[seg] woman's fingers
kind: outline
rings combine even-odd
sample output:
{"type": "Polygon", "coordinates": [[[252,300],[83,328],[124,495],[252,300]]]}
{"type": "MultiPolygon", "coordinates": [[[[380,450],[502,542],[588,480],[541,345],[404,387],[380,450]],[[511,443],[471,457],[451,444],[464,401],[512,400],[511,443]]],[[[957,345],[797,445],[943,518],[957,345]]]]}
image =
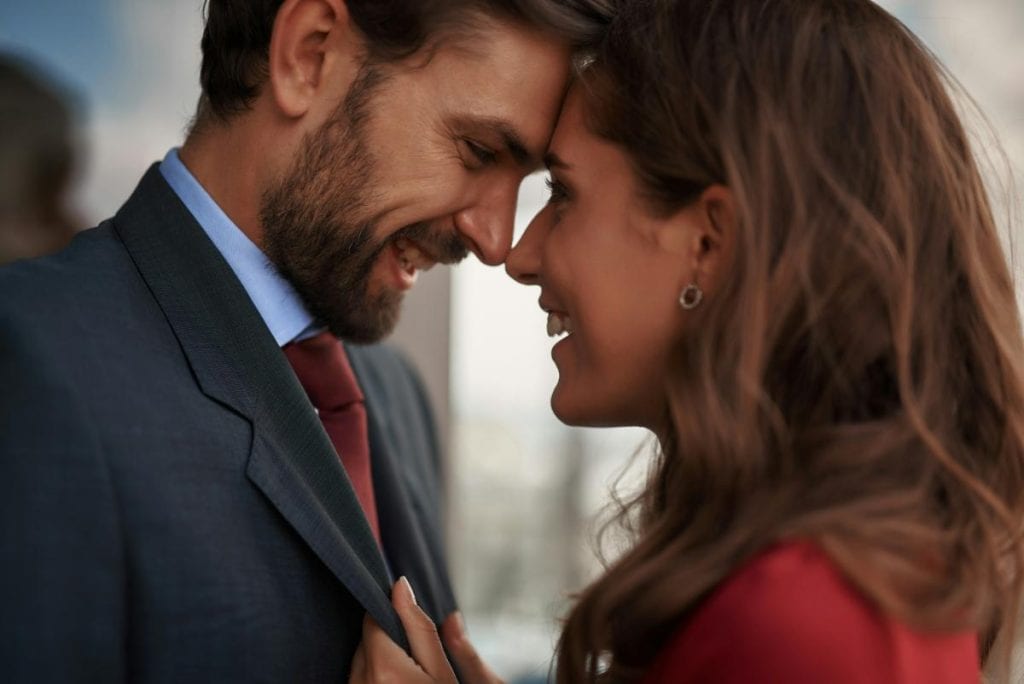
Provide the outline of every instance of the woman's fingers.
{"type": "Polygon", "coordinates": [[[362,641],[353,658],[349,678],[349,684],[374,684],[378,682],[399,682],[404,683],[420,682],[427,684],[433,681],[409,656],[401,647],[394,643],[391,639],[368,614],[364,618],[363,624],[362,641]]]}
{"type": "Polygon", "coordinates": [[[447,684],[458,684],[443,648],[435,626],[430,617],[420,609],[416,603],[414,594],[406,578],[402,577],[396,583],[392,592],[392,603],[403,625],[410,643],[413,659],[435,681],[447,684]]]}
{"type": "Polygon", "coordinates": [[[503,684],[503,682],[483,661],[466,635],[463,621],[460,613],[456,612],[447,617],[441,627],[441,632],[444,643],[459,669],[464,681],[468,684],[503,684]]]}
{"type": "MultiPolygon", "coordinates": [[[[365,645],[362,641],[359,647],[353,657],[350,669],[349,680],[349,684],[362,684],[369,681],[366,670],[366,664],[365,645]]],[[[364,618],[363,633],[365,638],[366,628],[366,618],[364,618]]]]}
{"type": "MultiPolygon", "coordinates": [[[[392,602],[406,632],[412,653],[412,658],[388,636],[368,615],[364,618],[362,642],[353,659],[349,684],[371,684],[378,682],[458,684],[433,621],[418,606],[408,581],[403,577],[395,585],[392,592],[392,602]]],[[[442,626],[445,642],[467,684],[502,684],[502,680],[496,676],[482,660],[466,636],[460,614],[456,612],[447,618],[442,626]]]]}

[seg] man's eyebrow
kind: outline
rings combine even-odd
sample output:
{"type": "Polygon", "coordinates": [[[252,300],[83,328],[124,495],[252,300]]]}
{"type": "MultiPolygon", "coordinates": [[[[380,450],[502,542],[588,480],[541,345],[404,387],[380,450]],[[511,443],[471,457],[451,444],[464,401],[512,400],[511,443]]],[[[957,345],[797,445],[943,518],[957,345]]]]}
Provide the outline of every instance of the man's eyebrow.
{"type": "Polygon", "coordinates": [[[531,171],[539,168],[541,161],[541,153],[531,151],[521,135],[513,124],[503,118],[485,117],[480,118],[474,117],[471,122],[476,126],[486,128],[500,136],[503,144],[509,152],[516,164],[531,171]]]}

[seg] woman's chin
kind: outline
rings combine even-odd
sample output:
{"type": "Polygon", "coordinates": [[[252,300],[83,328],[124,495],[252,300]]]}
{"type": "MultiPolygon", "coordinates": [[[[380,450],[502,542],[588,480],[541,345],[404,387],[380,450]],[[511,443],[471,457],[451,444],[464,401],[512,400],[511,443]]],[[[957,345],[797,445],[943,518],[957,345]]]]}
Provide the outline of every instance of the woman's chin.
{"type": "Polygon", "coordinates": [[[551,408],[558,420],[567,425],[576,426],[585,426],[589,425],[585,408],[580,406],[566,390],[560,382],[553,391],[550,403],[551,408]]]}
{"type": "Polygon", "coordinates": [[[578,426],[581,424],[574,421],[572,413],[563,411],[553,400],[551,406],[553,412],[558,420],[564,424],[572,426],[578,426]]]}
{"type": "Polygon", "coordinates": [[[587,401],[585,396],[573,395],[560,386],[556,386],[552,394],[550,405],[553,412],[560,422],[570,426],[583,427],[622,427],[636,425],[635,421],[631,421],[616,412],[595,404],[593,401],[587,401]]]}

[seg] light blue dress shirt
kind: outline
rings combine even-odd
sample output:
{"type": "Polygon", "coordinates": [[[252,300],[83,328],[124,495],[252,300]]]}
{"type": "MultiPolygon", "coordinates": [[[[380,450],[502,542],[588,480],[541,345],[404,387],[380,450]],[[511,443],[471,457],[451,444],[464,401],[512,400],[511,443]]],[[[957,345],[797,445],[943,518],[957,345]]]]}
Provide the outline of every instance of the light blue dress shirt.
{"type": "Polygon", "coordinates": [[[211,240],[238,278],[279,346],[283,346],[289,342],[311,336],[323,328],[307,310],[295,290],[277,271],[260,248],[245,235],[222,210],[180,160],[177,147],[167,153],[159,168],[162,175],[211,240]]]}

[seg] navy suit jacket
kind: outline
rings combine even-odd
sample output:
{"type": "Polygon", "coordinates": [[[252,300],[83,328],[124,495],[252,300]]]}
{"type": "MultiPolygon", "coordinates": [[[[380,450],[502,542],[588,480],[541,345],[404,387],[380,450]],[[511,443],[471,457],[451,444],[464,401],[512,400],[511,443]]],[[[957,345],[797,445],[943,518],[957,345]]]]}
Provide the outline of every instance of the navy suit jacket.
{"type": "MultiPolygon", "coordinates": [[[[0,654],[0,681],[289,682],[345,681],[366,611],[399,643],[407,643],[389,601],[391,579],[341,464],[292,370],[237,278],[153,165],[117,216],[78,236],[69,249],[55,256],[0,268],[0,654]]],[[[383,346],[347,348],[367,399],[376,494],[385,549],[394,576],[408,576],[421,606],[438,622],[456,608],[442,551],[439,464],[435,429],[422,387],[402,357],[383,346]]]]}

